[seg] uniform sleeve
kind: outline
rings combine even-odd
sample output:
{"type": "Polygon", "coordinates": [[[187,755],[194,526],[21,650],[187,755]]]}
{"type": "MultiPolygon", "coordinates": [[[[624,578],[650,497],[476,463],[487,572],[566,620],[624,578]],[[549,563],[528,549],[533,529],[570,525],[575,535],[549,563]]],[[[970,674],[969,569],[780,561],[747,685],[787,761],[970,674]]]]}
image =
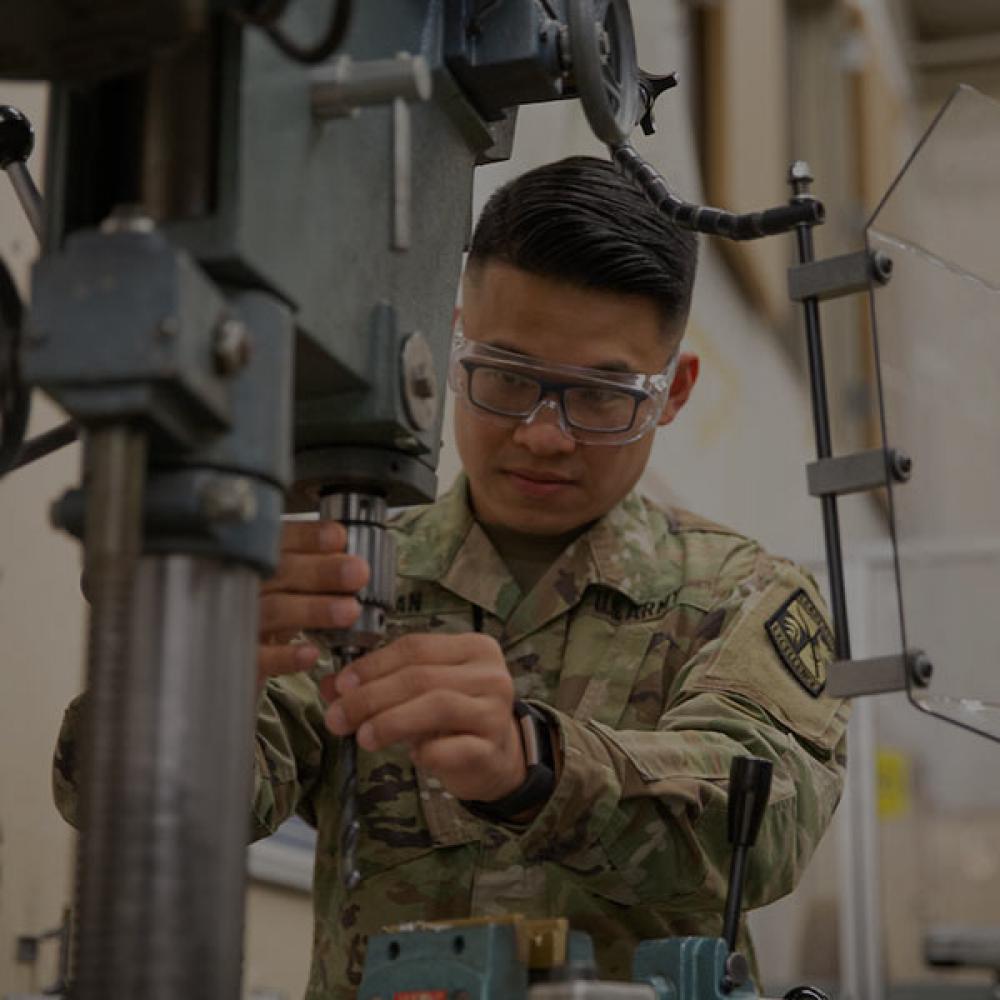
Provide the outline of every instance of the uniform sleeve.
{"type": "Polygon", "coordinates": [[[813,580],[795,567],[759,556],[751,572],[722,596],[711,613],[719,633],[699,646],[679,670],[655,730],[622,731],[546,708],[558,729],[564,768],[550,800],[522,836],[522,848],[528,856],[541,856],[598,878],[611,873],[632,888],[633,897],[688,913],[716,906],[724,899],[731,855],[727,837],[726,789],[732,757],[749,754],[771,760],[774,771],[770,798],[756,846],[750,852],[744,906],[761,906],[792,890],[825,830],[841,794],[845,765],[846,703],[812,692],[821,686],[832,651],[832,637],[813,580]]]}
{"type": "Polygon", "coordinates": [[[254,766],[253,829],[255,839],[270,835],[287,819],[297,813],[315,826],[311,796],[326,766],[325,757],[336,746],[333,737],[328,737],[323,718],[323,703],[315,683],[307,674],[296,674],[268,680],[260,697],[256,727],[254,766]]]}
{"type": "Polygon", "coordinates": [[[57,809],[62,817],[73,826],[79,828],[78,761],[83,694],[71,701],[64,714],[53,759],[52,780],[53,797],[57,809]]]}
{"type": "MultiPolygon", "coordinates": [[[[311,795],[324,766],[324,755],[330,751],[334,741],[326,736],[321,699],[315,684],[307,675],[298,674],[268,681],[259,699],[254,752],[254,793],[251,808],[253,839],[259,839],[272,833],[295,812],[309,820],[313,819],[311,795]]],[[[58,811],[73,826],[79,827],[79,752],[84,694],[72,702],[64,715],[53,763],[53,795],[58,811]]]]}

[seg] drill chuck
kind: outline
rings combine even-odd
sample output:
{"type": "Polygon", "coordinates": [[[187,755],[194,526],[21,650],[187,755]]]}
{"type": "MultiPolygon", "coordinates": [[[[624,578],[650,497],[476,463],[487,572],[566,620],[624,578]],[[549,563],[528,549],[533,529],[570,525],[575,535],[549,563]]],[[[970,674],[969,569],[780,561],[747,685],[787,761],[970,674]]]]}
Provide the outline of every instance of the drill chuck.
{"type": "Polygon", "coordinates": [[[383,497],[372,494],[352,492],[327,493],[321,498],[320,515],[322,519],[340,521],[347,531],[347,551],[364,559],[370,567],[370,580],[357,596],[362,608],[361,616],[351,629],[324,631],[321,636],[334,653],[356,656],[377,646],[384,635],[387,616],[393,606],[395,585],[395,548],[394,541],[386,526],[387,505],[383,497]]]}

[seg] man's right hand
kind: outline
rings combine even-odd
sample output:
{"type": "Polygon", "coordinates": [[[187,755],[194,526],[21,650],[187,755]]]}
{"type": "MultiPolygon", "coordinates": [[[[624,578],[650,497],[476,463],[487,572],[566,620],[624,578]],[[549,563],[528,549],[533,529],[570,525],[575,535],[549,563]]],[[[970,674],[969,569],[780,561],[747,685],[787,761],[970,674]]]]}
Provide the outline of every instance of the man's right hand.
{"type": "Polygon", "coordinates": [[[321,654],[315,645],[305,642],[292,642],[303,630],[348,628],[359,618],[361,608],[354,595],[367,584],[370,573],[367,563],[359,557],[346,554],[346,530],[336,522],[287,522],[283,525],[280,560],[277,573],[261,585],[259,602],[258,693],[269,677],[311,669],[321,654]]]}

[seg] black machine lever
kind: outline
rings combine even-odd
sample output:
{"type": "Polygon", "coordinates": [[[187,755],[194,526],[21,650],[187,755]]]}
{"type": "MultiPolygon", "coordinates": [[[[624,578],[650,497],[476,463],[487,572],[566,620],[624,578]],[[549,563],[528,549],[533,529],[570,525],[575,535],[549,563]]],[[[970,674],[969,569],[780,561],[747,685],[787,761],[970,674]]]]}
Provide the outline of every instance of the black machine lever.
{"type": "Polygon", "coordinates": [[[34,131],[30,122],[19,110],[10,106],[0,106],[0,167],[7,172],[22,207],[39,242],[43,239],[44,223],[44,206],[42,198],[25,164],[34,149],[34,131]]]}
{"type": "Polygon", "coordinates": [[[735,757],[731,764],[729,780],[728,815],[728,837],[733,850],[723,929],[723,935],[731,952],[735,950],[740,918],[747,854],[756,841],[769,797],[773,767],[770,761],[752,757],[735,757]]]}

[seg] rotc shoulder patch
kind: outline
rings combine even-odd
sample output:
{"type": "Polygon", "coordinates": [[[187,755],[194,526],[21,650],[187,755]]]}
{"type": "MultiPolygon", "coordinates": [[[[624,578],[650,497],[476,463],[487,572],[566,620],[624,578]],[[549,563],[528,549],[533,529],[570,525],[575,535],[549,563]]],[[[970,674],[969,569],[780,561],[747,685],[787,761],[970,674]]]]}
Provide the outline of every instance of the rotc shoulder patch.
{"type": "Polygon", "coordinates": [[[814,697],[818,697],[825,687],[828,667],[834,656],[834,644],[832,632],[817,607],[803,589],[798,589],[765,624],[765,629],[783,662],[804,688],[814,697]]]}

